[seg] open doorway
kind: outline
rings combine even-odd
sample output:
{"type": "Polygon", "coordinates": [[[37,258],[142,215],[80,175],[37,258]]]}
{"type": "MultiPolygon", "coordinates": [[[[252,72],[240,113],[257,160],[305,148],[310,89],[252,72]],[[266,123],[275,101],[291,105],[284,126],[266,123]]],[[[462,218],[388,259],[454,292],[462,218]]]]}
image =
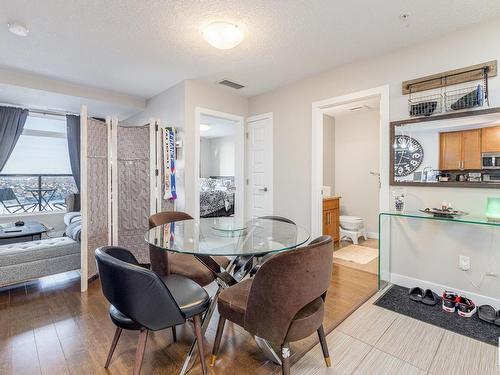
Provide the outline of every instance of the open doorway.
{"type": "Polygon", "coordinates": [[[351,311],[363,303],[382,286],[381,280],[388,280],[389,266],[389,254],[388,249],[378,247],[378,212],[388,211],[389,203],[389,86],[383,86],[312,103],[312,160],[311,169],[312,175],[311,198],[311,232],[314,237],[330,231],[336,242],[334,256],[333,278],[336,284],[349,286],[349,297],[345,302],[345,307],[351,311]],[[341,227],[341,215],[344,228],[341,227]],[[354,282],[356,287],[350,287],[354,282]]]}
{"type": "Polygon", "coordinates": [[[337,245],[334,255],[334,263],[347,267],[367,272],[375,276],[378,275],[378,225],[380,178],[379,151],[380,98],[372,97],[326,108],[323,114],[323,189],[324,211],[334,206],[337,211],[333,210],[327,218],[323,233],[329,232],[328,225],[334,226],[332,232],[337,245]]]}
{"type": "Polygon", "coordinates": [[[198,169],[196,186],[198,199],[196,212],[197,216],[202,218],[213,217],[234,217],[242,220],[244,216],[244,129],[243,118],[229,114],[198,108],[196,124],[199,136],[198,142],[199,148],[197,169],[198,169]]]}

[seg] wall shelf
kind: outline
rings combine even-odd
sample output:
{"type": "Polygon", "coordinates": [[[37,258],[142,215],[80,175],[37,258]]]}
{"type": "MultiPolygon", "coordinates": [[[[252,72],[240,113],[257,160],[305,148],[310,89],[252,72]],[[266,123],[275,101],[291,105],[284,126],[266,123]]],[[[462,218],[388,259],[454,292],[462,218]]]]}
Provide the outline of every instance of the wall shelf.
{"type": "Polygon", "coordinates": [[[410,80],[404,81],[402,84],[402,94],[405,95],[418,92],[431,90],[458,84],[474,81],[482,80],[486,72],[488,79],[497,76],[497,60],[491,61],[462,68],[448,71],[410,80]]]}

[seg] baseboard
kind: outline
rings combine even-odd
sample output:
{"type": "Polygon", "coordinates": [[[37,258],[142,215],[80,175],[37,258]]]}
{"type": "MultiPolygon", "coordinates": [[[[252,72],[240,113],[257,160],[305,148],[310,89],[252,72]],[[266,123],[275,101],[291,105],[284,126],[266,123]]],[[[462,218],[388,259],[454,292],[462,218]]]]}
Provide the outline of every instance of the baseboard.
{"type": "Polygon", "coordinates": [[[366,233],[368,238],[373,239],[377,239],[378,241],[379,237],[379,236],[377,232],[368,232],[366,233]]]}
{"type": "Polygon", "coordinates": [[[463,290],[459,290],[455,288],[448,286],[430,282],[398,274],[392,273],[391,272],[390,283],[410,288],[413,287],[419,287],[425,289],[430,289],[440,295],[446,290],[454,291],[460,293],[469,298],[473,300],[477,306],[481,305],[486,304],[490,305],[497,309],[500,309],[500,300],[472,292],[463,290]]]}

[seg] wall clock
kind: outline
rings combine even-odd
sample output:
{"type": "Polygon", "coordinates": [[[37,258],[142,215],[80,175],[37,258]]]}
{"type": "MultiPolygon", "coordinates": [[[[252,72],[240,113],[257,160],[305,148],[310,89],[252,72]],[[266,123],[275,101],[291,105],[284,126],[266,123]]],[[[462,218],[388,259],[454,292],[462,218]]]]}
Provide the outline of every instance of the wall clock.
{"type": "Polygon", "coordinates": [[[395,135],[394,152],[394,173],[396,177],[400,177],[407,176],[415,171],[421,164],[423,160],[424,154],[423,148],[417,140],[405,135],[395,135]]]}

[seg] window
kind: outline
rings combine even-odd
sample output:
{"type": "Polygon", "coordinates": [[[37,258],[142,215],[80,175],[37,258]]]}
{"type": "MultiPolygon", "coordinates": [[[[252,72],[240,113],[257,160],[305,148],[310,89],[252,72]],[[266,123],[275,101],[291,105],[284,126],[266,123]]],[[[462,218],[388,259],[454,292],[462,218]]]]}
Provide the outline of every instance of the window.
{"type": "Polygon", "coordinates": [[[64,197],[70,193],[76,192],[76,187],[72,176],[67,142],[66,125],[66,118],[57,116],[41,116],[29,115],[25,124],[24,129],[10,157],[0,175],[0,214],[5,214],[44,211],[64,210],[64,197]]]}

